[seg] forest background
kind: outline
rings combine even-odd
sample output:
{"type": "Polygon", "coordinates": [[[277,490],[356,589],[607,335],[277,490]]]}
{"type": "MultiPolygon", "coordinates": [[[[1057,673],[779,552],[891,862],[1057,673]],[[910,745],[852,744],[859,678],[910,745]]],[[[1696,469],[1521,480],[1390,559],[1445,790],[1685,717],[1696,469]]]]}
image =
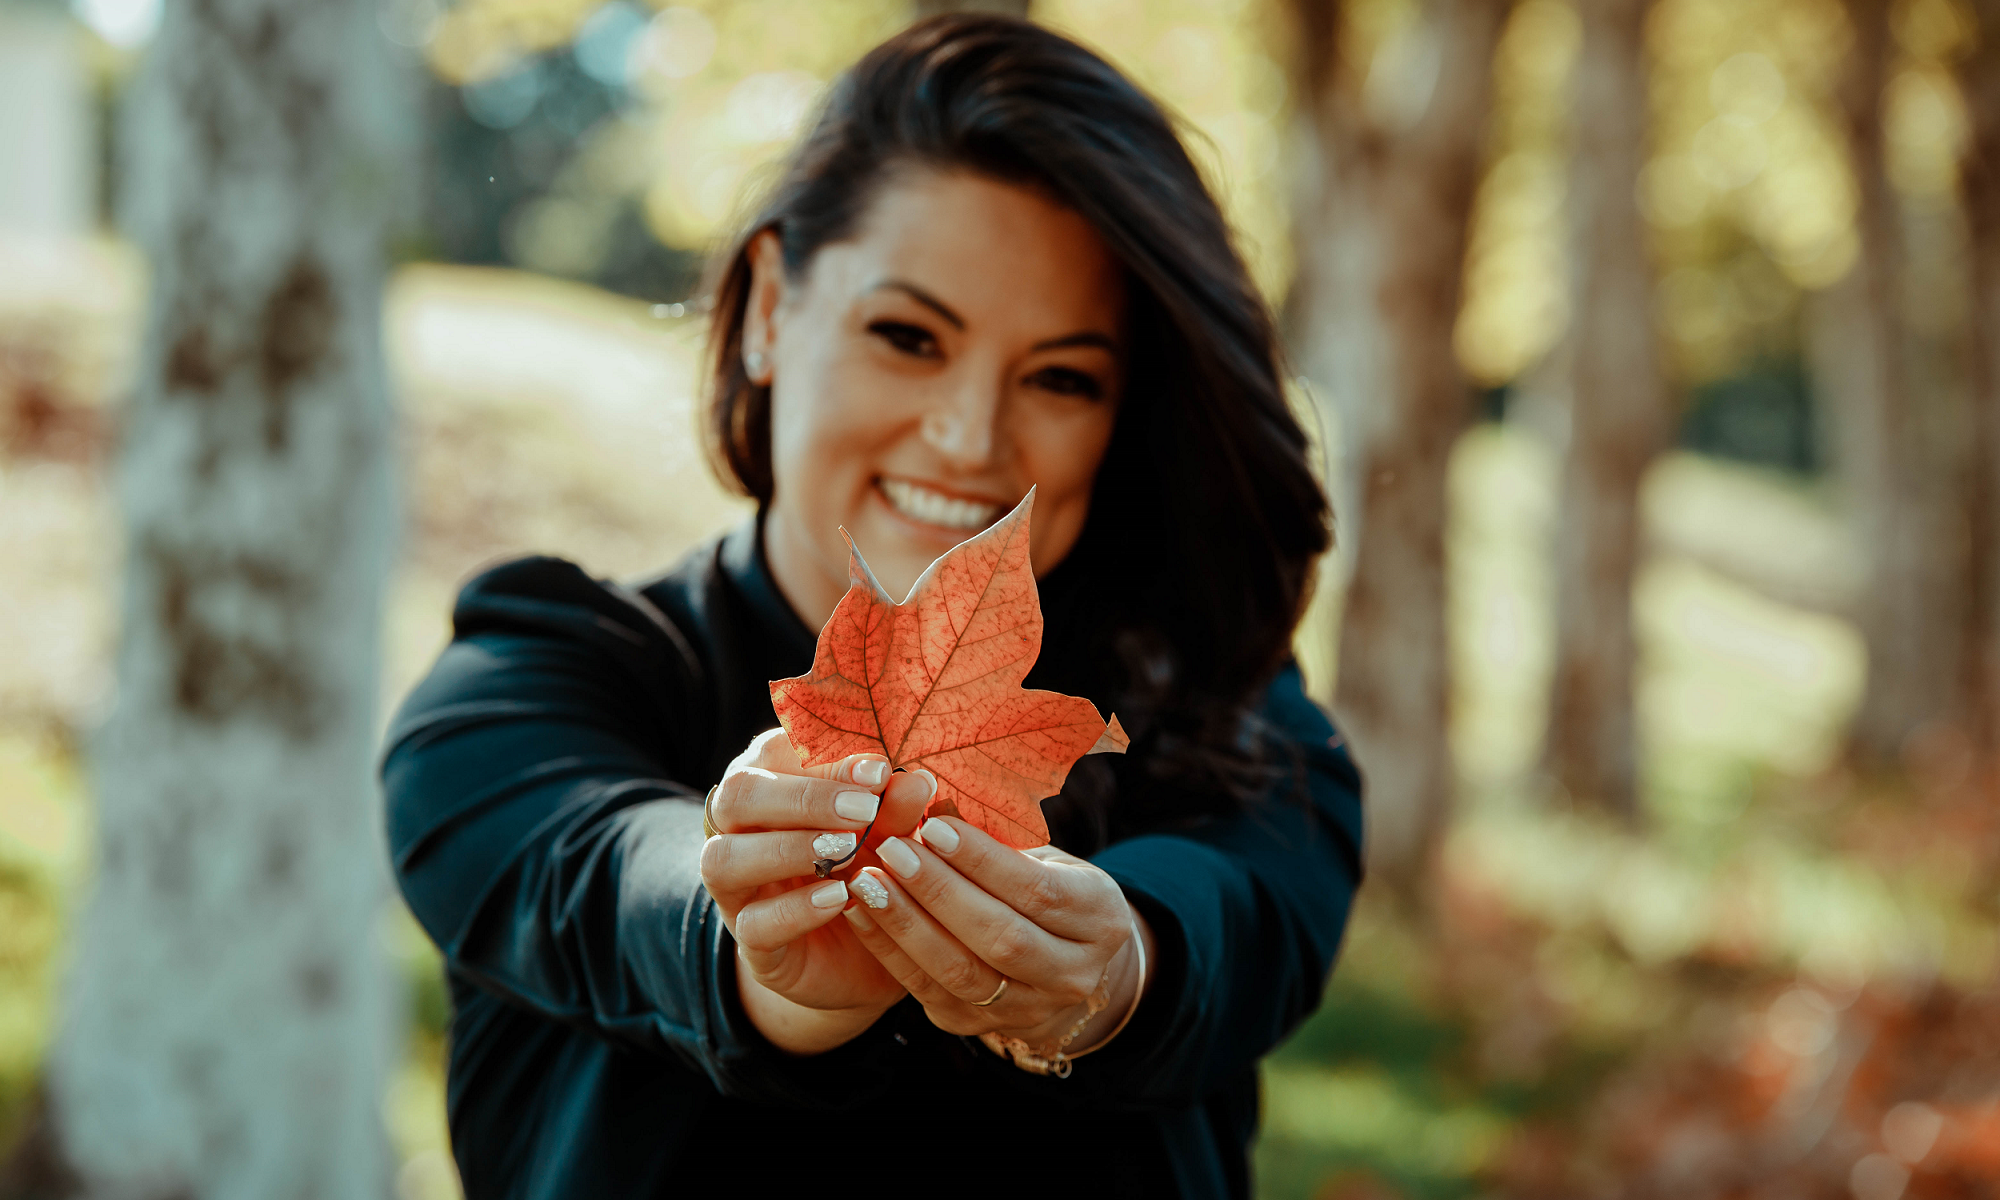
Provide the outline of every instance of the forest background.
{"type": "MultiPolygon", "coordinates": [[[[1322,1010],[1266,1063],[1257,1186],[1264,1197],[1973,1197],[2000,1193],[2000,194],[2000,2],[1984,0],[1037,0],[1004,4],[1094,45],[1179,113],[1287,335],[1297,405],[1323,446],[1340,527],[1298,654],[1369,772],[1372,876],[1322,1010]]],[[[159,1195],[259,1196],[255,1181],[319,1172],[329,1195],[456,1196],[442,1121],[445,996],[435,954],[388,890],[365,768],[384,716],[442,646],[457,582],[498,556],[550,551],[617,578],[654,571],[746,510],[709,475],[696,436],[699,267],[842,66],[924,10],[903,0],[340,0],[300,10],[274,0],[0,2],[0,1148],[0,1196],[81,1195],[141,1161],[159,1195]],[[340,947],[275,984],[260,972],[309,941],[340,947]]]]}

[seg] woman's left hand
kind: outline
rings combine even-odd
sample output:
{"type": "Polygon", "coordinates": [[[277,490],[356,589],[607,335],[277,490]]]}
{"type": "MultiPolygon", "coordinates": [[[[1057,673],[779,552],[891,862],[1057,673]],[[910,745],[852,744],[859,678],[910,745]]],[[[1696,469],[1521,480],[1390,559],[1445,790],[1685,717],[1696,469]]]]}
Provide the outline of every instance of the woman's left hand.
{"type": "Polygon", "coordinates": [[[946,1032],[969,1036],[999,1031],[1048,1054],[1077,1024],[1101,981],[1109,992],[1109,1002],[1064,1049],[1073,1055],[1100,1042],[1134,1004],[1140,983],[1134,930],[1150,944],[1150,931],[1111,877],[1090,863],[1048,846],[1021,852],[957,818],[931,818],[921,828],[922,843],[910,838],[887,839],[876,851],[888,869],[864,868],[881,890],[871,905],[868,884],[856,879],[846,914],[860,940],[924,1007],[931,1021],[946,1032]],[[1004,980],[1006,991],[982,1007],[1004,980]]]}

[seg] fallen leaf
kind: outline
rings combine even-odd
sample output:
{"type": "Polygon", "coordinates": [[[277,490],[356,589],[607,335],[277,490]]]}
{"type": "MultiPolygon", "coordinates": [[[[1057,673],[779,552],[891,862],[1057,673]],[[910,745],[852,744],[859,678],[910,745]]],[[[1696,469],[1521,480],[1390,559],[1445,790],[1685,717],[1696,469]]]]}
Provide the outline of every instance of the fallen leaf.
{"type": "Polygon", "coordinates": [[[928,768],[940,782],[927,814],[955,814],[1010,845],[1026,849],[1049,841],[1039,802],[1059,791],[1073,763],[1087,752],[1123,753],[1129,740],[1114,717],[1107,723],[1088,699],[1020,686],[1039,654],[1043,621],[1028,551],[1033,490],[1008,516],[935,560],[899,605],[882,590],[850,536],[850,587],[821,631],[811,673],[770,683],[774,709],[807,767],[823,765],[857,753],[883,753],[897,769],[928,768]]]}

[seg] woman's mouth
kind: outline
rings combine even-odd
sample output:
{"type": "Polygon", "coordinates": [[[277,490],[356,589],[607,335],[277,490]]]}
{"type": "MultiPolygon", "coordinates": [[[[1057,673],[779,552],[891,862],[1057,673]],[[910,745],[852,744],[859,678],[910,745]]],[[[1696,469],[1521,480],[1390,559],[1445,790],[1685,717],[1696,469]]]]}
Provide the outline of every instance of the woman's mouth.
{"type": "Polygon", "coordinates": [[[1003,512],[1002,505],[948,496],[929,487],[906,480],[884,477],[877,481],[878,489],[893,509],[913,521],[956,531],[976,532],[993,523],[1003,512]]]}

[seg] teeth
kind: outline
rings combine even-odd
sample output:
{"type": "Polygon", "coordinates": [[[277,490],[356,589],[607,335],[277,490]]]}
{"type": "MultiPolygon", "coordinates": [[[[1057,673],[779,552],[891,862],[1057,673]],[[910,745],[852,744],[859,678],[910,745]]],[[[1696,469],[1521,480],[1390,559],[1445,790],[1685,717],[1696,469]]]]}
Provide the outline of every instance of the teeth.
{"type": "Polygon", "coordinates": [[[880,489],[898,511],[916,520],[950,529],[975,530],[986,528],[998,515],[1002,506],[952,498],[928,488],[903,480],[885,478],[880,481],[880,489]]]}

